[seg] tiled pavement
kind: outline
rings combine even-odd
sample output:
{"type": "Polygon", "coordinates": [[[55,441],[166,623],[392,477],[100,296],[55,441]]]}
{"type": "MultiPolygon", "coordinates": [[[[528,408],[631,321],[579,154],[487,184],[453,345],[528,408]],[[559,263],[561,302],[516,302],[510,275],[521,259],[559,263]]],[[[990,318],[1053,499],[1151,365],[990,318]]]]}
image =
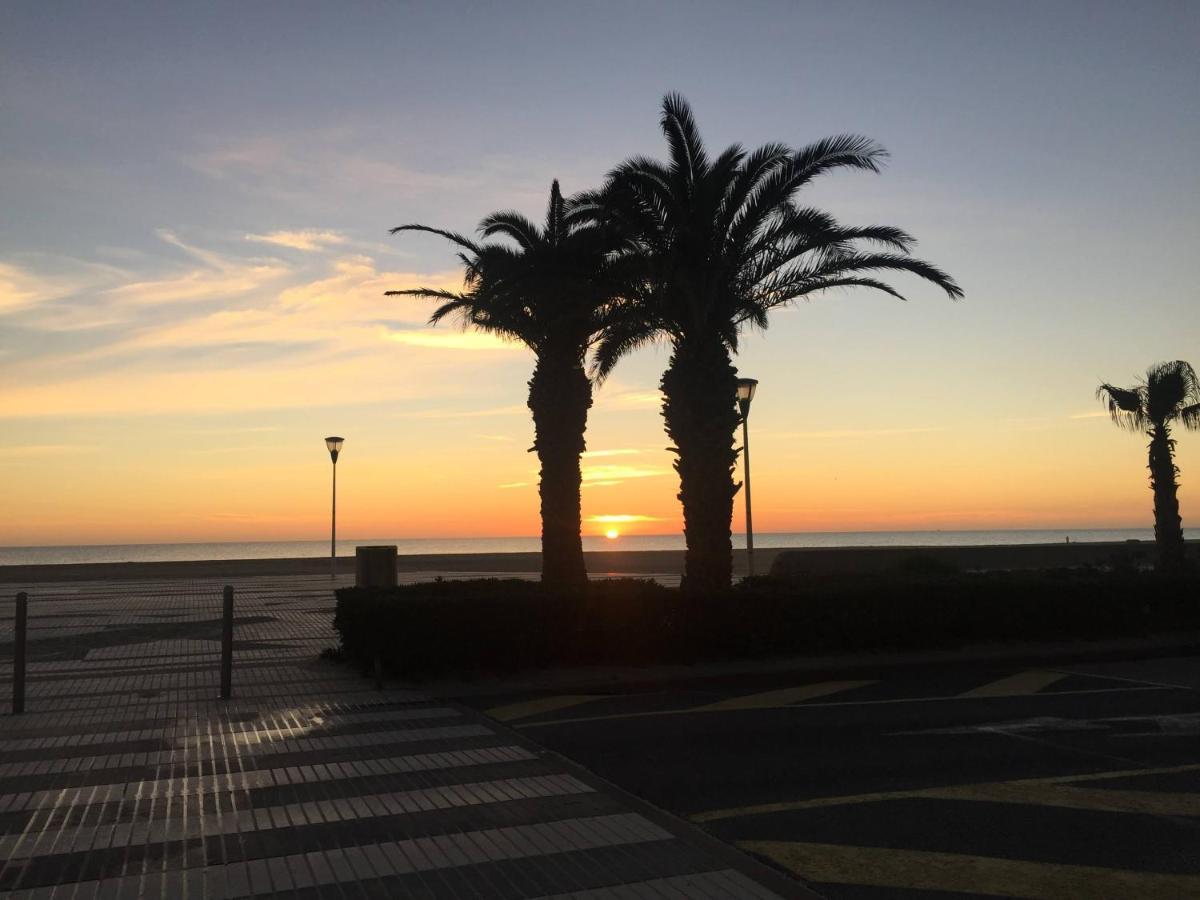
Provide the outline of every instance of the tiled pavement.
{"type": "MultiPolygon", "coordinates": [[[[217,700],[221,596],[218,582],[146,582],[45,584],[30,588],[29,668],[25,715],[0,717],[0,896],[89,898],[250,896],[472,898],[684,898],[810,896],[780,877],[684,825],[613,789],[471,711],[395,686],[378,691],[370,680],[316,657],[331,642],[332,587],[328,578],[247,578],[236,586],[234,698],[217,700]]],[[[14,585],[6,585],[0,616],[0,709],[9,710],[14,585]]]]}

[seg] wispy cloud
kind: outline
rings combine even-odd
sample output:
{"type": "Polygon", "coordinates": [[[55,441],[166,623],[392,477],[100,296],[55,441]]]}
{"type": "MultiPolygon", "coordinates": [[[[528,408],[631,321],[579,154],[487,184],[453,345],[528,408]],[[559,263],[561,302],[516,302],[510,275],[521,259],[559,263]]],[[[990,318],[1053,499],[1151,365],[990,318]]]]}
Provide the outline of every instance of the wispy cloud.
{"type": "Polygon", "coordinates": [[[469,410],[434,409],[403,414],[407,418],[432,419],[483,418],[505,416],[529,416],[529,409],[523,405],[514,404],[506,406],[469,410]]]}
{"type": "Polygon", "coordinates": [[[0,316],[29,311],[39,312],[54,301],[73,295],[91,285],[107,286],[111,282],[122,277],[122,270],[102,263],[87,263],[68,258],[54,257],[45,259],[35,255],[44,265],[32,267],[14,262],[0,262],[0,316]]]}
{"type": "Polygon", "coordinates": [[[415,347],[449,350],[495,351],[509,351],[522,349],[522,345],[509,341],[505,341],[488,333],[468,331],[430,330],[393,330],[384,328],[380,331],[387,340],[415,347]]]}
{"type": "Polygon", "coordinates": [[[370,257],[355,253],[333,259],[308,254],[291,261],[245,257],[194,246],[166,229],[158,237],[187,254],[182,264],[135,276],[98,265],[85,280],[51,291],[45,284],[31,290],[23,280],[12,279],[10,303],[23,305],[13,313],[22,329],[49,336],[21,359],[22,379],[0,394],[0,417],[230,411],[291,408],[343,401],[349,394],[362,404],[424,395],[427,399],[454,393],[453,384],[470,368],[484,368],[505,355],[488,352],[507,346],[485,335],[420,329],[428,314],[427,305],[384,297],[385,290],[423,285],[456,289],[462,283],[459,271],[424,273],[381,270],[370,257]],[[401,352],[398,343],[413,347],[413,353],[401,352]],[[74,337],[89,329],[87,340],[74,337]]]}
{"type": "Polygon", "coordinates": [[[57,295],[62,288],[56,289],[50,282],[38,278],[32,274],[14,265],[0,263],[0,314],[27,307],[57,295]]]}
{"type": "Polygon", "coordinates": [[[521,481],[519,482],[511,482],[497,485],[498,488],[503,489],[521,488],[531,486],[530,482],[521,481]]]}
{"type": "Polygon", "coordinates": [[[37,458],[49,456],[57,456],[83,454],[95,452],[100,448],[89,445],[56,444],[45,444],[41,445],[28,445],[6,446],[0,447],[0,458],[37,458]]]}
{"type": "Polygon", "coordinates": [[[1083,413],[1071,414],[1068,418],[1072,420],[1081,420],[1099,418],[1108,418],[1111,416],[1107,411],[1099,410],[1098,411],[1084,412],[1083,413]]]}
{"type": "Polygon", "coordinates": [[[287,267],[267,263],[258,265],[254,264],[219,271],[195,270],[167,278],[130,283],[104,292],[103,298],[121,304],[141,306],[232,298],[258,290],[288,274],[287,267]]]}
{"type": "Polygon", "coordinates": [[[844,430],[786,432],[766,432],[761,435],[777,439],[856,439],[943,432],[947,430],[944,426],[930,427],[879,429],[844,430]]]}
{"type": "Polygon", "coordinates": [[[607,514],[588,516],[587,521],[600,524],[614,524],[644,522],[661,521],[658,517],[634,514],[607,514]]]}
{"type": "Polygon", "coordinates": [[[650,477],[656,477],[671,474],[670,470],[662,467],[617,465],[613,464],[603,464],[599,465],[583,465],[582,470],[582,479],[585,484],[592,482],[611,482],[650,477]]]}
{"type": "Polygon", "coordinates": [[[638,449],[624,448],[618,449],[592,450],[586,451],[582,454],[583,458],[600,458],[618,456],[638,455],[644,452],[638,449]]]}
{"type": "Polygon", "coordinates": [[[318,193],[359,196],[385,189],[393,193],[415,193],[461,189],[479,183],[479,177],[472,175],[449,175],[417,169],[391,159],[371,156],[361,152],[361,135],[342,129],[326,129],[298,135],[250,136],[226,140],[185,158],[185,164],[213,179],[234,184],[247,192],[283,199],[298,199],[318,193]]]}
{"type": "Polygon", "coordinates": [[[304,251],[315,251],[324,249],[332,245],[346,244],[346,237],[338,232],[325,230],[305,229],[301,230],[283,230],[260,234],[246,234],[244,239],[304,251]]]}
{"type": "Polygon", "coordinates": [[[657,390],[619,389],[613,390],[611,384],[598,392],[596,397],[595,406],[602,408],[622,410],[656,408],[662,404],[662,393],[657,390]]]}

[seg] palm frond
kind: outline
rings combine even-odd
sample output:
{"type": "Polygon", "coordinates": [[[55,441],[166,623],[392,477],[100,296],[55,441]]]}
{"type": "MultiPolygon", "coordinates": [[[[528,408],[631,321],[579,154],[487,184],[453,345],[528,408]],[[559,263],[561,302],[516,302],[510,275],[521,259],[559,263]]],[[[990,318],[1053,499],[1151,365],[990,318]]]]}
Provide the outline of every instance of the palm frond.
{"type": "Polygon", "coordinates": [[[483,238],[488,238],[503,235],[512,239],[525,250],[533,249],[542,239],[538,227],[525,216],[516,211],[508,210],[493,213],[485,217],[480,223],[477,230],[483,238]]]}
{"type": "Polygon", "coordinates": [[[794,172],[794,187],[798,188],[810,182],[819,175],[837,168],[855,168],[878,173],[888,156],[886,149],[868,137],[852,134],[844,134],[824,138],[805,146],[796,152],[793,158],[794,172]]]}
{"type": "Polygon", "coordinates": [[[1196,373],[1190,364],[1181,359],[1154,365],[1148,369],[1145,380],[1147,413],[1152,420],[1165,422],[1176,418],[1184,407],[1200,400],[1200,386],[1196,373]]]}
{"type": "Polygon", "coordinates": [[[674,171],[684,177],[688,188],[692,187],[697,179],[702,177],[708,172],[709,164],[705,148],[689,104],[680,93],[672,92],[664,96],[660,123],[662,130],[667,139],[674,171]]]}
{"type": "Polygon", "coordinates": [[[939,287],[953,300],[961,299],[966,294],[950,275],[928,261],[905,255],[881,253],[849,253],[837,260],[830,268],[845,272],[855,272],[869,270],[879,270],[902,271],[913,274],[939,287]]]}
{"type": "Polygon", "coordinates": [[[901,253],[906,253],[916,244],[916,240],[911,234],[897,227],[876,225],[872,226],[838,227],[837,232],[838,239],[844,241],[864,241],[881,245],[901,253]]]}
{"type": "Polygon", "coordinates": [[[1143,430],[1150,422],[1146,413],[1145,404],[1144,387],[1139,387],[1123,389],[1104,382],[1097,388],[1096,395],[1117,426],[1133,431],[1143,430]]]}
{"type": "Polygon", "coordinates": [[[617,315],[607,325],[594,351],[590,375],[597,384],[602,384],[611,373],[619,360],[633,351],[654,341],[658,331],[652,318],[630,310],[624,315],[617,315]]]}
{"type": "Polygon", "coordinates": [[[458,233],[417,224],[409,224],[391,228],[388,233],[393,235],[405,231],[414,231],[434,234],[442,237],[471,252],[478,252],[478,245],[468,238],[458,233]]]}
{"type": "Polygon", "coordinates": [[[385,291],[383,296],[415,296],[430,299],[452,299],[456,300],[462,298],[462,294],[441,289],[436,289],[420,287],[419,288],[385,291]]]}
{"type": "Polygon", "coordinates": [[[1187,429],[1192,430],[1200,430],[1200,403],[1196,403],[1186,407],[1180,411],[1179,418],[1187,429]]]}
{"type": "Polygon", "coordinates": [[[801,292],[794,295],[791,299],[797,299],[821,291],[840,288],[862,287],[882,292],[902,301],[907,301],[907,297],[885,282],[865,276],[822,279],[817,279],[808,284],[801,292]]]}

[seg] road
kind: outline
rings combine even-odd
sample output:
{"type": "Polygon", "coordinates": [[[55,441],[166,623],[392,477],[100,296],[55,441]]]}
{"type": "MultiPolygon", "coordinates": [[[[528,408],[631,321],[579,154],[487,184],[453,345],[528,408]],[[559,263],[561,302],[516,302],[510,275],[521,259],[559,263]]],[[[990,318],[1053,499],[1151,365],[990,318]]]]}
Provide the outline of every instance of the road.
{"type": "Polygon", "coordinates": [[[613,694],[524,694],[466,700],[491,716],[636,795],[698,824],[716,836],[791,872],[816,892],[835,900],[969,896],[1173,898],[1200,897],[1200,658],[1182,657],[1027,668],[998,665],[959,665],[712,678],[643,686],[613,694]]]}

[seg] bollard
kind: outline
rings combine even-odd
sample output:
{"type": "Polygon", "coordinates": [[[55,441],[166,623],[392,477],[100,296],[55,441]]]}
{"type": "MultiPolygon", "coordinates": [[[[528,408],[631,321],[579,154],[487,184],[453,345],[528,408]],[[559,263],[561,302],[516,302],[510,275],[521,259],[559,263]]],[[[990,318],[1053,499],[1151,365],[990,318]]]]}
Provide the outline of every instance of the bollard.
{"type": "Polygon", "coordinates": [[[28,596],[26,592],[19,592],[16,597],[14,628],[13,683],[12,706],[12,714],[23,714],[25,707],[25,694],[27,615],[28,596]]]}
{"type": "Polygon", "coordinates": [[[234,595],[232,586],[224,586],[221,652],[220,698],[224,700],[230,699],[231,695],[233,637],[233,605],[234,595]]]}

